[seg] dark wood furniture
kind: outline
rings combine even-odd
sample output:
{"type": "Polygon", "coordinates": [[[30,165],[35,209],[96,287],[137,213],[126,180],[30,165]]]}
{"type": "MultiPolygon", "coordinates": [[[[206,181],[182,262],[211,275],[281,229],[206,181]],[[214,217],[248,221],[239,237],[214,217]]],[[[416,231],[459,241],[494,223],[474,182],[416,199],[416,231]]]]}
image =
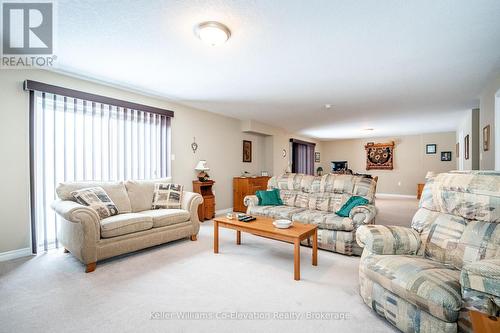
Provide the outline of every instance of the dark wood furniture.
{"type": "Polygon", "coordinates": [[[261,190],[266,190],[268,181],[271,177],[263,176],[258,177],[233,177],[233,211],[238,212],[246,212],[246,208],[243,201],[245,196],[250,195],[254,195],[256,191],[261,190]]]}
{"type": "Polygon", "coordinates": [[[475,311],[469,311],[469,313],[471,320],[473,331],[475,333],[491,333],[500,331],[500,317],[490,316],[486,314],[475,311]]]}
{"type": "Polygon", "coordinates": [[[198,206],[198,214],[200,222],[214,218],[215,214],[215,196],[213,193],[212,188],[215,181],[211,180],[206,181],[202,182],[197,180],[193,180],[193,192],[201,194],[203,198],[203,203],[198,206]]]}
{"type": "Polygon", "coordinates": [[[418,184],[417,185],[417,199],[420,199],[423,191],[423,189],[425,185],[426,184],[420,183],[418,184]]]}
{"type": "Polygon", "coordinates": [[[236,230],[236,244],[241,245],[241,232],[249,233],[258,236],[270,239],[282,241],[294,244],[294,280],[300,280],[300,241],[312,237],[312,265],[317,267],[317,225],[294,222],[290,228],[286,229],[278,229],[273,224],[273,219],[265,217],[259,217],[255,220],[250,222],[242,222],[236,219],[230,219],[223,217],[214,218],[214,253],[219,253],[219,227],[236,230]]]}

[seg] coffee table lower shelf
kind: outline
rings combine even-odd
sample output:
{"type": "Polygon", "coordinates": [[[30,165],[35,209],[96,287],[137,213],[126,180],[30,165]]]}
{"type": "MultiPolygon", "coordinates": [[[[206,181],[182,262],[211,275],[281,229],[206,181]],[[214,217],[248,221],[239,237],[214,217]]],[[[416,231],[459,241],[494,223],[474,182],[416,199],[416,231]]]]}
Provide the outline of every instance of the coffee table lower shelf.
{"type": "Polygon", "coordinates": [[[236,244],[241,245],[241,231],[269,239],[282,241],[294,244],[294,280],[300,280],[300,244],[302,240],[312,237],[312,265],[317,267],[317,226],[313,225],[294,222],[291,228],[285,229],[279,229],[272,225],[273,220],[269,218],[258,217],[257,220],[250,222],[241,222],[237,220],[232,220],[225,218],[214,218],[214,253],[219,253],[219,227],[236,230],[236,244]]]}

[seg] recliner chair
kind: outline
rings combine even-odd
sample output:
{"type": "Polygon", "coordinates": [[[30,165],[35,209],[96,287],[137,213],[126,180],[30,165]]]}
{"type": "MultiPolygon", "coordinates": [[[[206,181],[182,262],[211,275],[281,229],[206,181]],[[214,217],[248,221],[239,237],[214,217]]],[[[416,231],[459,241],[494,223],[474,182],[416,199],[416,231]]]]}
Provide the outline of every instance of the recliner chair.
{"type": "Polygon", "coordinates": [[[472,330],[468,310],[475,310],[492,315],[499,316],[500,297],[500,173],[473,171],[443,173],[429,179],[425,185],[418,209],[409,228],[395,226],[365,225],[358,228],[356,235],[358,244],[364,248],[359,266],[360,293],[365,303],[403,332],[452,332],[472,330]]]}

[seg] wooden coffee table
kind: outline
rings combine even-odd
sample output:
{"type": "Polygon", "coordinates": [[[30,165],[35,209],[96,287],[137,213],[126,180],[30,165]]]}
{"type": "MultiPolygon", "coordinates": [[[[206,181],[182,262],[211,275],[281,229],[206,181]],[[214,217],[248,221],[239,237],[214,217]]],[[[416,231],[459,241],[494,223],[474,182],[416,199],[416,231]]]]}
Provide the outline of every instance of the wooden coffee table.
{"type": "Polygon", "coordinates": [[[300,280],[300,242],[305,239],[312,236],[313,240],[312,249],[312,265],[317,267],[317,225],[305,224],[294,222],[290,228],[286,229],[277,229],[272,223],[274,219],[263,217],[257,217],[256,221],[246,222],[242,222],[235,219],[229,219],[225,217],[219,217],[214,219],[214,253],[219,253],[219,227],[236,230],[236,244],[241,245],[241,232],[244,232],[263,237],[276,240],[283,241],[294,244],[294,280],[300,280]]]}

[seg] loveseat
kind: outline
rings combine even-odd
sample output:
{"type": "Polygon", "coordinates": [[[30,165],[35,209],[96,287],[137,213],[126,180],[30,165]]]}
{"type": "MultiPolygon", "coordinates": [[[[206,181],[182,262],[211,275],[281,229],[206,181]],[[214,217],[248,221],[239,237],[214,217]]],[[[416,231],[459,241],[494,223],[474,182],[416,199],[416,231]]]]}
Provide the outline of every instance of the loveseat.
{"type": "Polygon", "coordinates": [[[116,182],[84,182],[62,183],[55,189],[59,199],[52,203],[52,207],[61,219],[59,240],[64,248],[86,265],[86,272],[94,271],[97,261],[183,238],[189,237],[195,241],[199,230],[199,221],[197,211],[198,206],[203,200],[199,194],[183,191],[180,209],[152,209],[155,183],[171,183],[170,178],[156,180],[116,182]],[[78,190],[100,186],[113,202],[119,214],[101,219],[95,210],[87,206],[77,203],[71,193],[78,190]]]}
{"type": "Polygon", "coordinates": [[[360,227],[356,234],[358,244],[364,248],[359,266],[360,293],[365,303],[375,311],[403,332],[446,332],[471,331],[469,309],[499,316],[500,291],[500,173],[475,171],[443,173],[428,179],[423,191],[418,210],[414,216],[410,227],[370,225],[360,227]]]}
{"type": "MultiPolygon", "coordinates": [[[[269,178],[268,189],[278,189],[283,205],[275,206],[259,206],[258,198],[254,195],[245,197],[244,202],[247,207],[247,214],[265,216],[275,219],[287,219],[298,222],[318,225],[318,248],[349,255],[360,255],[362,251],[355,241],[356,228],[361,225],[374,223],[376,212],[374,202],[376,187],[376,179],[364,176],[329,174],[318,176],[291,173],[287,173],[281,176],[269,178]],[[349,217],[342,217],[335,214],[351,196],[360,196],[367,199],[369,203],[365,205],[356,207],[350,211],[349,217]]],[[[310,239],[305,239],[302,244],[310,246],[310,239]]]]}

